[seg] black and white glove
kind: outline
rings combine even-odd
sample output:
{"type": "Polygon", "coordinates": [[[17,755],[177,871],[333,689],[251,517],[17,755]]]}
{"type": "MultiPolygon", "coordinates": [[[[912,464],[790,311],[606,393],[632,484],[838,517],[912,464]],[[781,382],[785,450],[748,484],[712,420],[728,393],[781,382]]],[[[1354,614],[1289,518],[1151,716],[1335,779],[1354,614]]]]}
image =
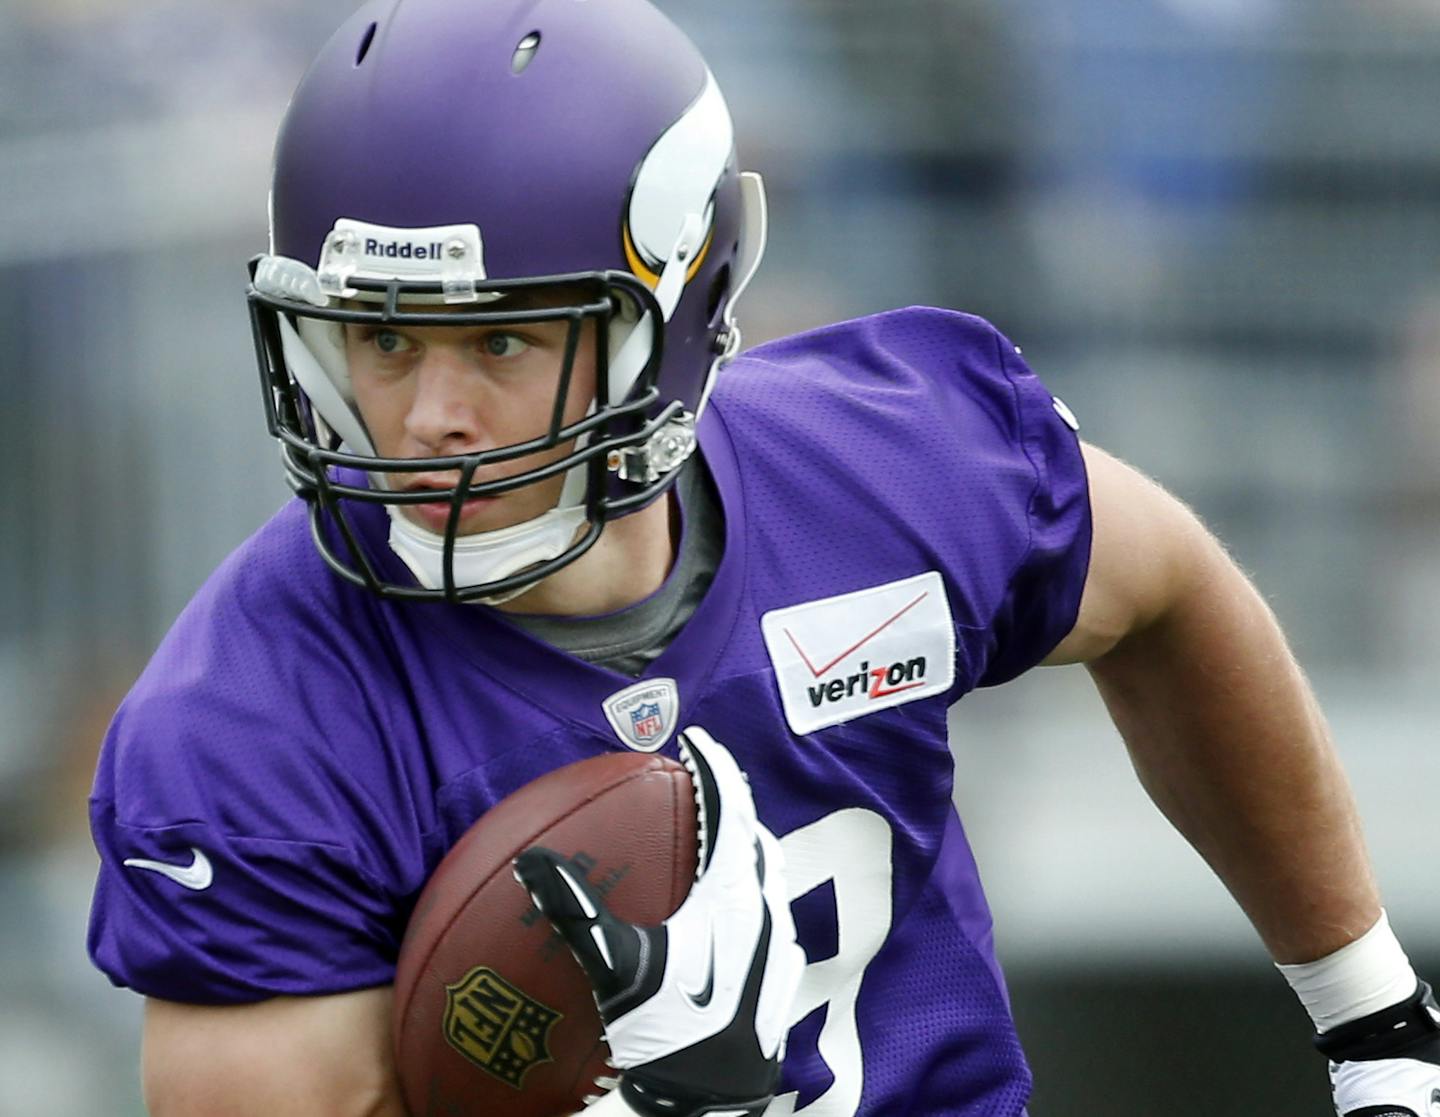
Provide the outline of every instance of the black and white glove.
{"type": "Polygon", "coordinates": [[[1334,1101],[1338,1117],[1440,1117],[1440,1009],[1429,986],[1421,981],[1413,995],[1404,1002],[1338,1026],[1315,1037],[1315,1046],[1329,1058],[1334,1101]]]}
{"type": "Polygon", "coordinates": [[[578,865],[550,850],[535,846],[515,859],[516,876],[571,948],[593,985],[619,1084],[589,1112],[630,1110],[648,1117],[697,1117],[702,1114],[759,1115],[775,1092],[791,1009],[806,959],[795,940],[779,843],[758,821],[746,779],[728,750],[694,726],[680,734],[680,753],[696,787],[700,828],[699,873],[680,909],[660,926],[640,926],[616,919],[578,865]]]}

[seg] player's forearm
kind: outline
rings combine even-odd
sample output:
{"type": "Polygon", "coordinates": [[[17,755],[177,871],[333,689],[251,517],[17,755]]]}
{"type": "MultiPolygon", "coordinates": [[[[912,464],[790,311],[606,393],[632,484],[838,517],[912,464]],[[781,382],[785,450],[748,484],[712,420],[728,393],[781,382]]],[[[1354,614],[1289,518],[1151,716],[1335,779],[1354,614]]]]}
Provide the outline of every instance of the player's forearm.
{"type": "Polygon", "coordinates": [[[247,1005],[209,1006],[183,1004],[150,998],[146,1002],[142,1073],[148,1113],[155,1117],[392,1117],[406,1117],[390,1055],[391,994],[388,986],[315,997],[280,997],[247,1005]]]}
{"type": "Polygon", "coordinates": [[[1197,560],[1192,581],[1158,620],[1130,636],[1090,667],[1146,789],[1164,813],[1206,859],[1245,910],[1278,963],[1305,961],[1325,955],[1363,934],[1379,917],[1379,903],[1350,789],[1331,746],[1322,715],[1268,608],[1213,541],[1197,560]]]}

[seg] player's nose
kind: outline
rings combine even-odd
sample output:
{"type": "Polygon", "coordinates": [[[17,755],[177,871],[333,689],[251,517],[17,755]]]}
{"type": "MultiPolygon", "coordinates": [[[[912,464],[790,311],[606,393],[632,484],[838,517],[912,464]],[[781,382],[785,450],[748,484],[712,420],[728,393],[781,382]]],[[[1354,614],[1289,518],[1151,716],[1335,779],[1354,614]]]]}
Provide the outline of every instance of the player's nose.
{"type": "Polygon", "coordinates": [[[443,347],[428,348],[414,373],[414,389],[405,418],[406,435],[434,454],[463,453],[486,448],[481,385],[463,360],[443,347]]]}

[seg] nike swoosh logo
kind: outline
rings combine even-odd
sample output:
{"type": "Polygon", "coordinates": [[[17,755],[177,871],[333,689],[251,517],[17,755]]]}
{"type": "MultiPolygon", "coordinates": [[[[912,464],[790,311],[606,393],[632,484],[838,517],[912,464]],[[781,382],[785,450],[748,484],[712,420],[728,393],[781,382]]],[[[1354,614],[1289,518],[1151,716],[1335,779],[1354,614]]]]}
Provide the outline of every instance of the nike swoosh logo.
{"type": "Polygon", "coordinates": [[[688,990],[684,990],[685,996],[695,1007],[703,1009],[709,1005],[713,995],[715,971],[715,961],[714,940],[712,931],[710,943],[706,981],[702,989],[697,993],[693,993],[688,990]]]}
{"type": "Polygon", "coordinates": [[[186,866],[142,858],[132,858],[122,861],[125,866],[156,872],[190,890],[199,891],[209,888],[213,880],[213,869],[210,860],[199,848],[191,847],[193,858],[191,864],[186,866]]]}

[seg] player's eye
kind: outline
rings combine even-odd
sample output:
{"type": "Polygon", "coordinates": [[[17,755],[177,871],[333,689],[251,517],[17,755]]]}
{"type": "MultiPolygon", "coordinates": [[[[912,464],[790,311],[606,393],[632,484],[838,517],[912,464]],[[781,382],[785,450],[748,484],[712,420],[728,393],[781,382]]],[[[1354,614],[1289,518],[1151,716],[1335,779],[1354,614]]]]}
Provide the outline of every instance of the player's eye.
{"type": "Polygon", "coordinates": [[[381,326],[347,327],[347,334],[360,345],[372,348],[382,356],[393,356],[407,352],[415,348],[414,342],[402,334],[390,328],[381,326]]]}
{"type": "Polygon", "coordinates": [[[384,328],[380,328],[373,331],[367,340],[381,353],[387,355],[394,355],[408,350],[413,347],[408,339],[396,331],[384,328]]]}
{"type": "Polygon", "coordinates": [[[497,331],[486,335],[482,343],[485,352],[490,356],[498,358],[514,357],[524,352],[530,347],[530,343],[518,335],[501,331],[497,331]]]}

